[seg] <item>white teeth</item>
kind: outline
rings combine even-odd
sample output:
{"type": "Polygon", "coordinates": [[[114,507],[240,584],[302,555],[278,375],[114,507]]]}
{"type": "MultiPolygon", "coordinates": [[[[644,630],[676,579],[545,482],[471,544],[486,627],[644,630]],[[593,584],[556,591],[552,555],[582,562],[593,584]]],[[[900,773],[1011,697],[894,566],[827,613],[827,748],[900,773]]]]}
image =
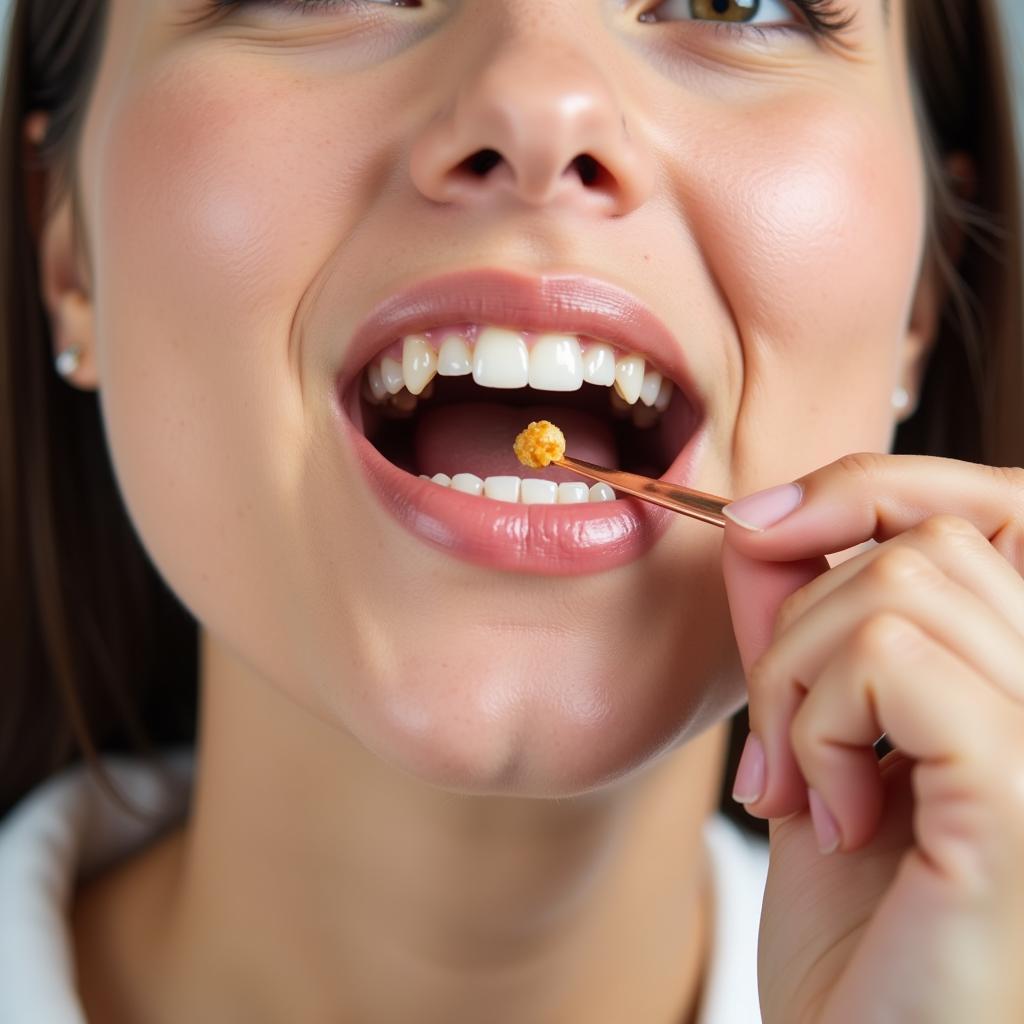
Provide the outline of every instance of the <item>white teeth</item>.
{"type": "Polygon", "coordinates": [[[557,500],[558,485],[553,481],[536,478],[527,478],[522,480],[520,491],[520,501],[525,504],[555,504],[557,500]]]}
{"type": "Polygon", "coordinates": [[[653,406],[659,394],[662,382],[662,376],[659,372],[652,369],[647,369],[644,375],[639,397],[641,402],[648,407],[653,406]]]}
{"type": "Polygon", "coordinates": [[[644,377],[645,363],[644,359],[637,355],[630,355],[619,359],[616,363],[615,380],[615,389],[625,401],[632,405],[636,402],[640,395],[644,377]]]}
{"type": "Polygon", "coordinates": [[[613,347],[605,343],[595,342],[588,345],[583,353],[582,360],[583,380],[589,383],[611,387],[615,381],[615,359],[613,347]]]}
{"type": "Polygon", "coordinates": [[[654,406],[659,412],[663,412],[669,405],[671,401],[673,386],[672,382],[667,378],[663,378],[661,384],[658,395],[655,401],[654,406]]]}
{"type": "Polygon", "coordinates": [[[437,372],[440,376],[461,376],[470,374],[472,370],[472,354],[466,340],[458,334],[449,334],[444,340],[438,353],[437,372]]]}
{"type": "Polygon", "coordinates": [[[481,331],[477,339],[474,352],[473,371],[474,381],[481,386],[502,389],[521,388],[527,386],[529,378],[529,351],[523,338],[518,332],[499,328],[489,327],[481,331]]]}
{"type": "Polygon", "coordinates": [[[484,486],[484,481],[479,477],[473,474],[467,473],[461,473],[453,475],[451,483],[451,488],[456,491],[474,495],[478,495],[482,494],[484,486]]]}
{"type": "Polygon", "coordinates": [[[419,395],[436,374],[437,357],[428,340],[424,336],[414,335],[405,338],[403,342],[402,371],[406,388],[412,395],[419,395]]]}
{"type": "Polygon", "coordinates": [[[371,363],[367,371],[367,379],[371,393],[375,401],[382,402],[389,393],[387,388],[384,383],[380,368],[376,363],[371,363]]]}
{"type": "Polygon", "coordinates": [[[589,489],[587,485],[583,483],[569,482],[563,482],[558,485],[558,503],[566,504],[577,503],[586,503],[589,499],[589,489]]]}
{"type": "Polygon", "coordinates": [[[484,496],[492,499],[509,502],[518,502],[521,483],[521,478],[514,476],[492,476],[484,479],[484,496]]]}
{"type": "Polygon", "coordinates": [[[560,484],[539,478],[521,478],[513,476],[494,476],[483,479],[471,473],[457,473],[450,477],[442,472],[431,476],[420,474],[420,479],[429,480],[459,492],[511,503],[529,504],[576,504],[616,500],[616,494],[610,486],[602,482],[589,486],[582,482],[565,482],[560,484]]]}
{"type": "Polygon", "coordinates": [[[545,334],[538,338],[529,354],[529,369],[528,382],[530,387],[550,391],[578,391],[583,385],[582,357],[579,342],[574,335],[545,334]]]}
{"type": "MultiPolygon", "coordinates": [[[[433,394],[437,376],[448,377],[471,375],[479,386],[500,389],[532,388],[555,392],[577,391],[585,382],[609,388],[612,416],[629,420],[639,401],[646,410],[663,413],[671,403],[675,385],[659,371],[648,367],[644,358],[633,352],[616,360],[612,345],[591,339],[583,342],[575,335],[551,332],[538,336],[530,350],[522,333],[504,328],[481,326],[473,347],[461,333],[449,329],[438,352],[425,334],[413,334],[402,339],[401,360],[386,355],[368,365],[360,390],[366,401],[379,405],[386,416],[414,411],[417,396],[428,398],[433,394]]],[[[658,418],[643,414],[633,418],[637,425],[651,426],[658,418]]]]}
{"type": "Polygon", "coordinates": [[[404,385],[402,365],[391,357],[386,356],[381,359],[380,368],[383,382],[388,393],[392,395],[397,394],[404,385]]]}

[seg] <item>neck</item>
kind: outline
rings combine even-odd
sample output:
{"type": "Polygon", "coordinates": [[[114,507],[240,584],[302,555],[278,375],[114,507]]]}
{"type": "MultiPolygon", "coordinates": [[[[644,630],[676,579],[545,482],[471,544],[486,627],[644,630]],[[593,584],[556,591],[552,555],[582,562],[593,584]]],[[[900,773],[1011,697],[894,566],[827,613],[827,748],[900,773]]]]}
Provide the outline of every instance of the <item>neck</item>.
{"type": "Polygon", "coordinates": [[[455,795],[391,768],[346,735],[316,720],[206,642],[203,657],[203,702],[192,815],[186,827],[167,844],[163,905],[172,908],[152,957],[162,966],[147,1001],[165,1007],[166,1019],[449,1022],[465,1021],[611,1024],[631,1019],[661,1024],[683,1024],[694,1015],[709,941],[710,885],[700,828],[718,800],[727,726],[723,723],[661,758],[646,770],[594,794],[561,800],[455,795]]]}

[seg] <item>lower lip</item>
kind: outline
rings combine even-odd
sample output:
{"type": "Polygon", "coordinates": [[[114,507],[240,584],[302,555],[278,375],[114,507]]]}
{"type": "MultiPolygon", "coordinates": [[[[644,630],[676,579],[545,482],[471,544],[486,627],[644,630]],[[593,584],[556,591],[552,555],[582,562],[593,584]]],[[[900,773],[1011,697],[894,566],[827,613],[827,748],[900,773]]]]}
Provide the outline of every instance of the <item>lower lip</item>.
{"type": "MultiPolygon", "coordinates": [[[[338,393],[332,410],[371,487],[386,510],[411,533],[428,544],[466,562],[482,567],[545,576],[574,576],[607,570],[635,561],[647,553],[667,531],[675,513],[632,497],[591,504],[524,505],[465,494],[408,473],[388,461],[353,423],[338,393]]],[[[706,420],[696,431],[660,479],[690,487],[706,437],[706,420]]]]}

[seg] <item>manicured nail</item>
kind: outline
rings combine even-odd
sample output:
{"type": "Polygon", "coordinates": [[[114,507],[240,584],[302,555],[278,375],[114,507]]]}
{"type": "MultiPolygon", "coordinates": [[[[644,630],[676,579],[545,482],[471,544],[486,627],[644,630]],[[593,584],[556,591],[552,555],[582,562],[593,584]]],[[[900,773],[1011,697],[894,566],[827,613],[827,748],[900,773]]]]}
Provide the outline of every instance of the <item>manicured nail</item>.
{"type": "Polygon", "coordinates": [[[766,769],[764,748],[757,735],[751,731],[747,737],[737,769],[731,798],[739,803],[744,804],[755,802],[762,796],[765,790],[766,769]]]}
{"type": "Polygon", "coordinates": [[[819,795],[813,788],[808,788],[808,800],[813,824],[819,847],[822,854],[830,854],[838,848],[841,838],[838,826],[835,819],[819,795]]]}
{"type": "Polygon", "coordinates": [[[778,523],[797,508],[803,499],[803,489],[798,483],[789,483],[761,491],[725,506],[722,511],[733,521],[743,528],[754,531],[761,531],[778,523]]]}

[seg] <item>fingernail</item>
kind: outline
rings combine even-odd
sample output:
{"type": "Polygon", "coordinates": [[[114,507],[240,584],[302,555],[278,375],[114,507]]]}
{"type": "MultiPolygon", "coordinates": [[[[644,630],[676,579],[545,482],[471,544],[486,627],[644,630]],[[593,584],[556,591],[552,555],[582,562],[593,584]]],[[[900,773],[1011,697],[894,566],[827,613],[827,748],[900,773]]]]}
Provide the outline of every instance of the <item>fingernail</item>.
{"type": "Polygon", "coordinates": [[[798,483],[789,483],[761,491],[725,506],[722,510],[729,518],[743,528],[754,531],[761,531],[778,523],[796,509],[803,499],[803,489],[798,483]]]}
{"type": "Polygon", "coordinates": [[[829,854],[835,851],[840,843],[841,836],[835,819],[817,792],[812,788],[808,788],[808,800],[813,824],[819,847],[822,854],[829,854]]]}
{"type": "Polygon", "coordinates": [[[754,802],[762,796],[765,790],[766,769],[764,748],[757,735],[751,731],[747,737],[736,772],[732,794],[732,799],[739,803],[745,804],[754,802]]]}

